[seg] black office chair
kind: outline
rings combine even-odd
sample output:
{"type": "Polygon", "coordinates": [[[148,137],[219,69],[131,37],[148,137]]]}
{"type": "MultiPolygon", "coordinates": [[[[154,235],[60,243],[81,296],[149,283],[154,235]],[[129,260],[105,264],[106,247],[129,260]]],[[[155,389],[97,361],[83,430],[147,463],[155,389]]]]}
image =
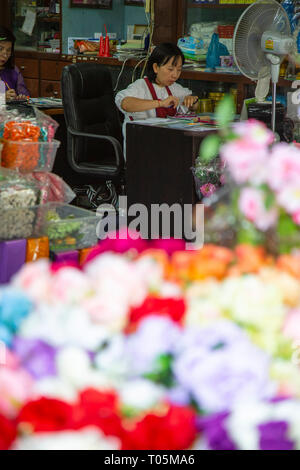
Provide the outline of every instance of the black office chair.
{"type": "Polygon", "coordinates": [[[121,184],[124,172],[124,160],[122,148],[122,131],[118,111],[115,104],[111,76],[109,70],[101,64],[95,63],[80,63],[69,65],[63,68],[61,82],[62,98],[67,129],[67,156],[69,164],[73,171],[83,176],[83,182],[87,182],[87,175],[91,183],[97,181],[101,183],[109,180],[116,184],[121,184]]]}

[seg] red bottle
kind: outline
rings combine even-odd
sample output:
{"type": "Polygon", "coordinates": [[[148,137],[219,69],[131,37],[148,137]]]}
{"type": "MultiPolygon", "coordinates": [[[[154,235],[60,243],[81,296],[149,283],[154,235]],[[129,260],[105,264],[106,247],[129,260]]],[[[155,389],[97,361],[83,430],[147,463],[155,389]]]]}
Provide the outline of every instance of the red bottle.
{"type": "Polygon", "coordinates": [[[111,57],[110,53],[109,38],[107,34],[105,38],[104,49],[104,57],[111,57]]]}
{"type": "Polygon", "coordinates": [[[104,54],[104,40],[103,36],[100,36],[99,49],[99,51],[98,56],[102,56],[103,58],[104,54]]]}

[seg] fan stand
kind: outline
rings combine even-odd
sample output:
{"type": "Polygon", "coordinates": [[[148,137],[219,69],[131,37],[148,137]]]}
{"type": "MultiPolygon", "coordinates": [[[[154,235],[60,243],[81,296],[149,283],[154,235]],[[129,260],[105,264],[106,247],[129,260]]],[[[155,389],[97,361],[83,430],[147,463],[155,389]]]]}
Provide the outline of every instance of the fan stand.
{"type": "Polygon", "coordinates": [[[276,115],[276,97],[277,85],[279,77],[280,63],[280,57],[276,55],[267,53],[269,54],[266,54],[266,58],[271,62],[271,70],[272,92],[272,119],[271,124],[273,133],[275,133],[276,115]]]}

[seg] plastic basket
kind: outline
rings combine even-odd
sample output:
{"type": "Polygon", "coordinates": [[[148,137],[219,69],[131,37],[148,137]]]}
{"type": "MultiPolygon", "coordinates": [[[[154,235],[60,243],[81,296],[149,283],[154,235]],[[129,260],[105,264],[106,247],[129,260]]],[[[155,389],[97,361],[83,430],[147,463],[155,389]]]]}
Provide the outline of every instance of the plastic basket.
{"type": "Polygon", "coordinates": [[[80,208],[71,205],[60,203],[49,203],[39,207],[39,216],[36,222],[36,226],[35,230],[36,236],[47,236],[49,240],[49,247],[52,252],[61,252],[86,248],[96,245],[98,240],[96,231],[99,220],[95,212],[80,208]]]}
{"type": "Polygon", "coordinates": [[[35,170],[42,171],[52,171],[58,147],[60,146],[60,142],[56,140],[52,140],[51,142],[40,142],[18,141],[7,140],[3,139],[2,141],[3,145],[1,160],[1,165],[6,168],[17,169],[22,172],[31,172],[35,170]]]}

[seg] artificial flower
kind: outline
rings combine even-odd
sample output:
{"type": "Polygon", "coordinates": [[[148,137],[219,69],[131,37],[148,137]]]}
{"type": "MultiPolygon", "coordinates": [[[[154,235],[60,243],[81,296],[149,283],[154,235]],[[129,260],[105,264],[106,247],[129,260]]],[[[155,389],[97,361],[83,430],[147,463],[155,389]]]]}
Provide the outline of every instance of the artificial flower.
{"type": "Polygon", "coordinates": [[[265,231],[274,226],[277,220],[277,211],[273,208],[268,211],[265,208],[265,196],[263,191],[255,188],[250,187],[246,187],[241,189],[239,200],[239,208],[242,214],[249,220],[260,230],[265,231]]]}
{"type": "Polygon", "coordinates": [[[22,407],[17,417],[18,424],[24,432],[32,433],[35,432],[48,432],[61,431],[71,429],[73,429],[73,410],[71,405],[65,402],[60,400],[42,397],[37,400],[29,401],[22,407]]]}
{"type": "Polygon", "coordinates": [[[185,304],[184,299],[180,298],[179,299],[169,298],[161,298],[148,296],[145,300],[143,304],[138,307],[132,308],[130,312],[129,318],[129,322],[131,326],[137,326],[139,322],[143,319],[148,316],[159,316],[166,317],[172,320],[177,323],[181,324],[185,311],[185,304]]]}
{"type": "Polygon", "coordinates": [[[167,449],[174,450],[186,449],[191,446],[196,437],[196,416],[194,411],[189,407],[165,404],[162,409],[155,412],[150,412],[140,419],[129,422],[125,429],[122,439],[122,450],[163,450],[167,449]]]}
{"type": "Polygon", "coordinates": [[[270,365],[268,356],[261,350],[252,344],[242,330],[229,322],[221,322],[201,329],[187,329],[178,344],[178,350],[174,360],[173,369],[177,381],[190,392],[200,409],[210,412],[228,411],[237,402],[246,401],[254,397],[261,399],[272,396],[274,392],[274,386],[269,378],[269,369],[270,365]]]}
{"type": "Polygon", "coordinates": [[[17,435],[17,429],[15,423],[4,416],[0,414],[0,450],[8,450],[11,446],[15,439],[17,435]]]}
{"type": "Polygon", "coordinates": [[[28,339],[16,336],[13,342],[12,349],[19,359],[21,366],[25,368],[34,378],[39,379],[44,377],[56,375],[55,357],[56,353],[56,349],[41,340],[35,339],[28,339]]]}
{"type": "Polygon", "coordinates": [[[134,376],[148,373],[156,370],[159,366],[158,361],[161,356],[172,354],[180,337],[181,332],[177,324],[172,321],[168,318],[163,316],[150,316],[145,318],[139,325],[138,329],[134,333],[129,335],[126,341],[124,352],[130,366],[131,374],[134,376]]]}
{"type": "Polygon", "coordinates": [[[36,433],[31,435],[19,437],[14,443],[11,450],[29,450],[34,451],[51,450],[70,450],[74,451],[83,450],[116,450],[120,449],[120,442],[119,438],[104,436],[100,429],[91,426],[86,428],[74,431],[63,431],[36,433]]]}

